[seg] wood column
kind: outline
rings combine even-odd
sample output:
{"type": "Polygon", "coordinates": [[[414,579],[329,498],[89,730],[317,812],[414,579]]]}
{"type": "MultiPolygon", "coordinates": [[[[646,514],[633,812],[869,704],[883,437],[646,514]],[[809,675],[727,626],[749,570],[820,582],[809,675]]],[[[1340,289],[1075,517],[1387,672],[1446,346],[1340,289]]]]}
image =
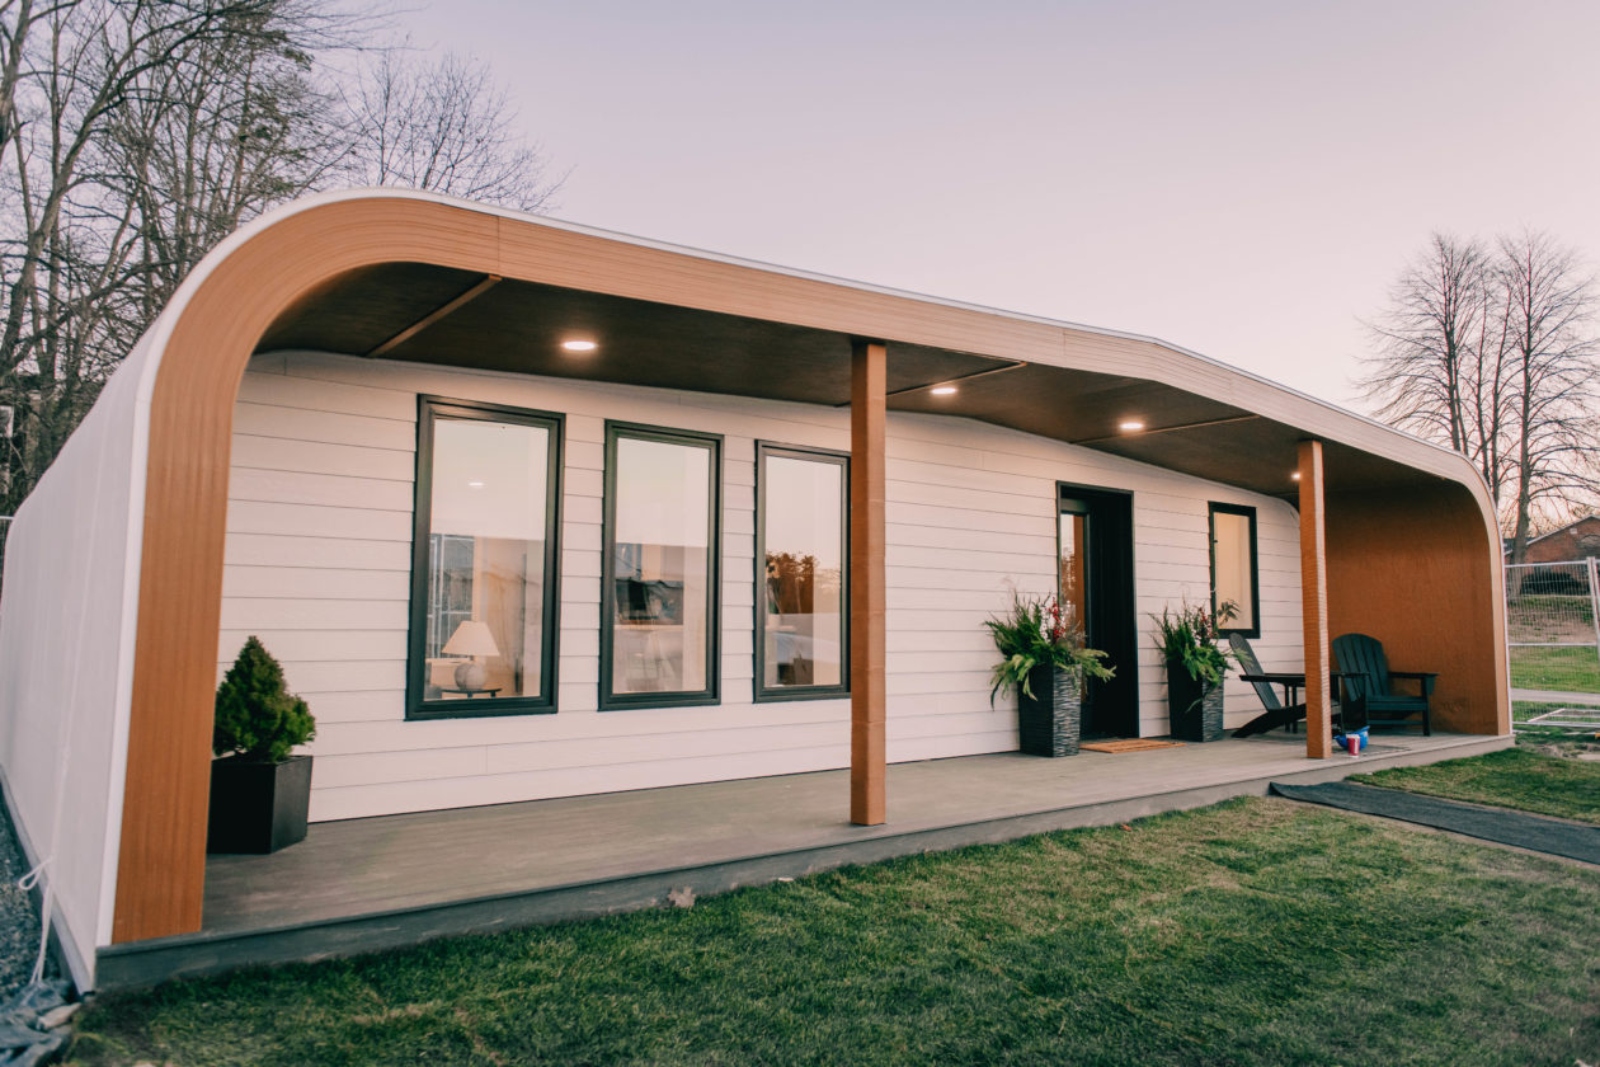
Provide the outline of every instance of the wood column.
{"type": "Polygon", "coordinates": [[[1305,698],[1307,703],[1306,742],[1308,758],[1328,758],[1332,753],[1331,723],[1330,642],[1328,621],[1324,470],[1321,441],[1307,440],[1299,442],[1298,451],[1301,572],[1302,580],[1304,667],[1306,678],[1305,698]]]}
{"type": "Polygon", "coordinates": [[[886,821],[886,765],[885,742],[886,707],[885,634],[885,495],[886,347],[882,342],[853,341],[851,406],[850,539],[850,671],[852,712],[851,741],[851,822],[858,825],[880,825],[886,821]]]}

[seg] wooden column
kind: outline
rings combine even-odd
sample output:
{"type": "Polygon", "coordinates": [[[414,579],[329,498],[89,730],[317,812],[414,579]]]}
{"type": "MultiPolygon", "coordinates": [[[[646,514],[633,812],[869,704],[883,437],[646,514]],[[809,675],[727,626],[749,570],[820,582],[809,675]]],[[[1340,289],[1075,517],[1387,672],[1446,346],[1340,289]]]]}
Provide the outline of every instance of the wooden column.
{"type": "Polygon", "coordinates": [[[880,825],[886,821],[885,766],[886,683],[885,660],[885,489],[886,347],[882,342],[854,341],[851,402],[850,555],[850,670],[852,713],[851,742],[851,821],[858,825],[880,825]]]}
{"type": "Polygon", "coordinates": [[[1302,580],[1304,662],[1307,710],[1306,729],[1307,758],[1327,758],[1332,754],[1330,670],[1330,639],[1328,623],[1324,472],[1321,441],[1308,440],[1298,444],[1301,575],[1302,580]]]}

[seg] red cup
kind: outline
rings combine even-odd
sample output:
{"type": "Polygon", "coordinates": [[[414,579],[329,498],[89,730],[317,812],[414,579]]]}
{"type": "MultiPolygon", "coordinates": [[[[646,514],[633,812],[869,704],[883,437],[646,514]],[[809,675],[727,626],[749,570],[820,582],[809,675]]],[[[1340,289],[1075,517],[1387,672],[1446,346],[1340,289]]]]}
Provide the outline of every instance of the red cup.
{"type": "Polygon", "coordinates": [[[1350,756],[1356,756],[1359,754],[1360,743],[1358,735],[1351,734],[1346,736],[1346,742],[1350,756]]]}

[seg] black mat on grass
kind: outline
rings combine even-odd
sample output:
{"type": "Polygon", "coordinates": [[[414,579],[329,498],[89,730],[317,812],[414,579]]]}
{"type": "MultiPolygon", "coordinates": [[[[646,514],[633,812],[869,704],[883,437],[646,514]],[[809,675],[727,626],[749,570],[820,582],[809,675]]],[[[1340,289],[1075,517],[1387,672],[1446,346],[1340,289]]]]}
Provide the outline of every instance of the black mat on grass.
{"type": "Polygon", "coordinates": [[[1272,783],[1271,792],[1286,798],[1415,823],[1499,843],[1600,865],[1600,828],[1540,816],[1456,802],[1390,789],[1340,782],[1303,786],[1272,783]]]}

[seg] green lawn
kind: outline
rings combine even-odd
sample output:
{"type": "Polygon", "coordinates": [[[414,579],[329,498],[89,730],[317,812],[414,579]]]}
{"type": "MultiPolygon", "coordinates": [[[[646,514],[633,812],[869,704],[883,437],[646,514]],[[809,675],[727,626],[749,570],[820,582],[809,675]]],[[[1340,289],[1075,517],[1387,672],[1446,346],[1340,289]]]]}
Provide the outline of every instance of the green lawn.
{"type": "Polygon", "coordinates": [[[1569,692],[1600,693],[1600,657],[1593,648],[1558,648],[1512,647],[1510,651],[1511,685],[1516,688],[1555,690],[1569,692]]]}
{"type": "Polygon", "coordinates": [[[695,906],[446,942],[408,951],[173,984],[149,993],[101,999],[82,1019],[71,1061],[80,1064],[558,1064],[872,1064],[1327,1065],[1342,1064],[1563,1065],[1600,1060],[1600,872],[1279,800],[1251,799],[1109,829],[1065,833],[846,870],[704,900],[695,906]]]}
{"type": "Polygon", "coordinates": [[[1462,801],[1505,807],[1600,825],[1600,763],[1558,758],[1516,747],[1466,759],[1446,761],[1425,766],[1396,768],[1350,777],[1351,781],[1462,801]]]}

